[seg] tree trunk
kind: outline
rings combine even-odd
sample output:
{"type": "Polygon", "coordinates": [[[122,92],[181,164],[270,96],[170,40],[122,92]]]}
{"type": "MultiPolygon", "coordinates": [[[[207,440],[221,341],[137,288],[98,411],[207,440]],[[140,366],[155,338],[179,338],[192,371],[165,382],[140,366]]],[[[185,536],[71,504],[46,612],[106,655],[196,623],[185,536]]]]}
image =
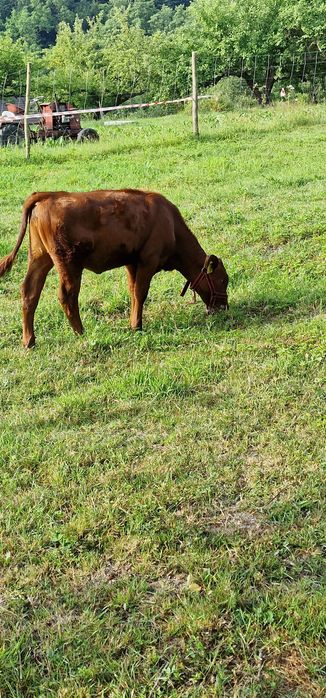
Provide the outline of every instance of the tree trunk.
{"type": "Polygon", "coordinates": [[[265,105],[269,105],[271,101],[271,93],[273,86],[275,82],[275,67],[271,65],[268,69],[266,78],[265,89],[265,105]]]}
{"type": "Polygon", "coordinates": [[[253,78],[247,73],[243,73],[242,76],[251,90],[253,94],[259,105],[262,105],[263,101],[263,96],[258,86],[258,84],[253,82],[253,78]]]}

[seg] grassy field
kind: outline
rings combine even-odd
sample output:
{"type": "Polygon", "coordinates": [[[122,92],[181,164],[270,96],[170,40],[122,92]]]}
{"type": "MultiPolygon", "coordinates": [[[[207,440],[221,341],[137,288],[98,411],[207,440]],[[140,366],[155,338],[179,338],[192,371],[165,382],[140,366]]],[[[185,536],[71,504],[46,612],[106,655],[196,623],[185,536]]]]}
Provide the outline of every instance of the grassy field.
{"type": "Polygon", "coordinates": [[[1,549],[0,610],[0,697],[36,696],[129,698],[238,696],[245,697],[318,697],[326,694],[325,666],[325,475],[323,471],[325,358],[325,266],[326,210],[325,107],[285,108],[230,115],[202,114],[200,142],[191,139],[189,113],[101,129],[100,144],[34,147],[27,165],[19,148],[1,150],[0,258],[9,252],[17,237],[23,199],[34,190],[136,187],[158,190],[176,203],[207,252],[221,255],[230,276],[230,312],[207,318],[203,304],[178,297],[184,281],[178,273],[161,273],[154,279],[144,314],[145,332],[132,334],[128,327],[129,303],[124,269],[100,276],[84,273],[80,306],[87,334],[75,338],[57,301],[57,276],[51,271],[36,314],[37,349],[25,352],[22,348],[19,286],[26,270],[27,244],[25,240],[11,274],[0,280],[0,407],[1,549]]]}

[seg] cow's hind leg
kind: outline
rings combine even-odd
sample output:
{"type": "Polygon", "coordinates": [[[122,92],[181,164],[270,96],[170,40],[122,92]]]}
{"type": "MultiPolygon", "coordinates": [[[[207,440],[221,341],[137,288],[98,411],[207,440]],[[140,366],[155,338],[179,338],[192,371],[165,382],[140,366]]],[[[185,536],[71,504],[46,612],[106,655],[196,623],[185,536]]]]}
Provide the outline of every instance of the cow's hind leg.
{"type": "Polygon", "coordinates": [[[60,266],[58,270],[60,279],[59,294],[59,300],[73,330],[78,334],[83,334],[83,327],[80,316],[79,311],[78,299],[81,283],[82,269],[78,268],[71,268],[60,266]]]}
{"type": "Polygon", "coordinates": [[[53,266],[53,262],[49,254],[45,253],[38,257],[30,257],[27,273],[21,288],[23,311],[23,345],[27,348],[33,347],[35,343],[34,324],[34,319],[35,311],[37,307],[40,295],[42,290],[48,273],[53,266]]]}

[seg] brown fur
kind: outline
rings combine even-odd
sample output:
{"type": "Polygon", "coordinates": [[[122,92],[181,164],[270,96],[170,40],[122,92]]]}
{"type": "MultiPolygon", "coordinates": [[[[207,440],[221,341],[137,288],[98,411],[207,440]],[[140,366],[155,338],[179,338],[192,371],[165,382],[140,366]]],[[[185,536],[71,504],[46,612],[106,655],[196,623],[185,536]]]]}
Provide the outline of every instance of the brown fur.
{"type": "MultiPolygon", "coordinates": [[[[23,312],[23,343],[27,348],[35,344],[34,325],[34,315],[48,271],[55,265],[60,277],[59,299],[74,330],[81,334],[83,329],[79,314],[78,298],[83,268],[99,273],[117,267],[126,265],[131,301],[131,316],[130,321],[132,329],[141,329],[143,305],[146,299],[152,277],[159,271],[177,269],[187,280],[192,281],[196,278],[206,259],[205,252],[185,223],[178,209],[160,194],[138,190],[103,190],[83,193],[55,192],[34,193],[24,203],[20,231],[14,250],[0,262],[0,277],[10,270],[30,222],[30,234],[29,266],[22,288],[23,312]]],[[[215,287],[227,300],[226,291],[228,278],[222,262],[212,255],[213,264],[212,279],[215,287]]],[[[203,281],[197,291],[207,306],[209,302],[209,289],[203,281]]]]}

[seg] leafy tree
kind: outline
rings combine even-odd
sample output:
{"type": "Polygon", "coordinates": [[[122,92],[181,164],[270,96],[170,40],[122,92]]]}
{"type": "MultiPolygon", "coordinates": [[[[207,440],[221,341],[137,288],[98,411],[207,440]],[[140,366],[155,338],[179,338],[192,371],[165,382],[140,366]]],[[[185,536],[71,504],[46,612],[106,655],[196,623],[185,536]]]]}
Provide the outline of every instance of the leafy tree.
{"type": "MultiPolygon", "coordinates": [[[[181,96],[187,88],[190,69],[190,50],[187,37],[183,36],[182,29],[173,33],[157,32],[150,36],[141,27],[129,24],[128,10],[115,15],[115,30],[108,33],[103,50],[103,56],[104,62],[107,66],[107,74],[118,83],[116,98],[121,102],[128,94],[141,95],[146,99],[155,100],[181,96]]],[[[111,16],[109,23],[113,21],[111,16]]]]}
{"type": "Polygon", "coordinates": [[[167,4],[164,4],[159,11],[154,14],[149,20],[148,24],[151,35],[157,31],[169,33],[173,32],[184,24],[186,20],[186,10],[184,5],[178,5],[173,8],[167,4]]]}
{"type": "Polygon", "coordinates": [[[149,29],[149,23],[151,16],[156,13],[155,0],[133,0],[132,4],[129,0],[109,0],[106,6],[104,14],[107,18],[106,26],[107,30],[114,31],[119,28],[120,17],[124,17],[129,26],[136,26],[142,29],[147,33],[149,29]]]}
{"type": "Polygon", "coordinates": [[[191,20],[188,30],[198,51],[205,55],[215,56],[217,77],[221,77],[228,74],[240,75],[245,79],[260,103],[265,93],[265,102],[269,102],[272,88],[276,79],[289,74],[288,65],[295,58],[292,74],[293,81],[299,80],[299,64],[304,50],[311,49],[319,51],[325,46],[326,32],[326,3],[322,0],[258,0],[194,0],[189,9],[191,20]]]}
{"type": "Polygon", "coordinates": [[[326,48],[326,2],[323,0],[298,0],[289,3],[284,2],[280,10],[280,31],[277,37],[278,43],[284,52],[286,51],[291,55],[308,51],[324,51],[326,48]]]}
{"type": "Polygon", "coordinates": [[[190,51],[182,34],[156,32],[151,36],[145,33],[144,29],[130,20],[130,10],[122,10],[115,7],[106,22],[105,13],[90,21],[85,29],[82,20],[76,20],[73,27],[63,22],[59,26],[56,44],[45,52],[44,62],[49,72],[47,77],[38,87],[48,98],[53,97],[55,90],[61,98],[71,98],[76,105],[117,104],[136,96],[142,99],[159,99],[183,94],[186,89],[189,76],[189,61],[190,51]]]}
{"type": "Polygon", "coordinates": [[[34,48],[43,48],[55,44],[58,25],[63,21],[72,26],[77,17],[86,21],[83,28],[87,27],[87,18],[93,18],[102,12],[107,18],[116,10],[128,10],[130,23],[138,25],[147,32],[151,31],[149,23],[152,16],[160,10],[163,4],[172,9],[180,4],[187,6],[190,0],[139,0],[81,0],[0,0],[0,30],[6,27],[13,39],[24,38],[28,45],[34,48]]]}
{"type": "Polygon", "coordinates": [[[73,27],[63,21],[59,26],[56,44],[46,51],[44,62],[49,72],[48,76],[43,82],[43,90],[48,98],[54,96],[54,91],[62,99],[71,99],[76,106],[87,106],[101,102],[103,90],[105,84],[103,79],[104,71],[103,55],[101,49],[101,23],[100,18],[89,21],[87,30],[84,29],[82,20],[77,18],[74,23],[73,27]]]}
{"type": "Polygon", "coordinates": [[[15,42],[5,33],[0,36],[0,81],[1,95],[0,99],[11,98],[16,95],[17,97],[22,91],[22,87],[25,76],[25,47],[21,41],[15,42]]]}
{"type": "Polygon", "coordinates": [[[100,11],[104,4],[99,0],[92,0],[88,2],[84,0],[26,0],[16,0],[11,4],[12,10],[10,15],[6,14],[8,4],[6,0],[6,4],[2,11],[3,21],[6,20],[5,24],[8,31],[14,39],[24,38],[28,45],[34,48],[43,48],[55,43],[58,26],[62,21],[68,23],[72,26],[77,16],[83,19],[96,16],[100,11]]]}
{"type": "Polygon", "coordinates": [[[109,20],[106,26],[106,36],[103,47],[103,58],[111,84],[115,84],[115,100],[120,101],[127,98],[131,94],[141,94],[146,91],[148,70],[149,44],[150,40],[141,27],[130,22],[129,10],[116,10],[109,20]]]}
{"type": "MultiPolygon", "coordinates": [[[[150,99],[185,95],[189,91],[190,61],[191,50],[196,49],[199,55],[198,67],[200,84],[204,86],[225,76],[234,75],[245,81],[259,102],[269,102],[274,85],[277,80],[299,86],[315,99],[323,77],[322,51],[326,49],[326,0],[193,0],[187,8],[188,0],[47,0],[0,0],[0,21],[7,26],[7,42],[9,33],[15,45],[20,37],[39,55],[38,66],[41,74],[46,66],[48,75],[37,88],[49,98],[55,88],[61,97],[72,97],[77,105],[122,101],[132,94],[144,95],[150,99]],[[52,44],[51,48],[46,49],[41,57],[40,49],[52,44]]],[[[19,41],[19,56],[23,55],[22,45],[19,41]]]]}

